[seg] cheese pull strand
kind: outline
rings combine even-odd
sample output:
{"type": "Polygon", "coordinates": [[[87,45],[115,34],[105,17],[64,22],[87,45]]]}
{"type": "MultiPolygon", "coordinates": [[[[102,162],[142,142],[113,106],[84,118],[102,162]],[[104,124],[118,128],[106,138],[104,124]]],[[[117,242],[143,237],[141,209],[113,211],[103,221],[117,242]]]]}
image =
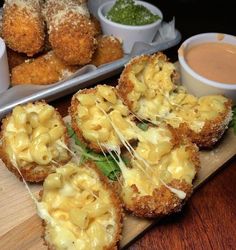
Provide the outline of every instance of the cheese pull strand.
{"type": "Polygon", "coordinates": [[[160,180],[165,187],[169,189],[172,193],[176,194],[178,198],[183,200],[184,199],[186,198],[186,193],[183,191],[179,189],[174,188],[168,185],[161,179],[160,180]]]}

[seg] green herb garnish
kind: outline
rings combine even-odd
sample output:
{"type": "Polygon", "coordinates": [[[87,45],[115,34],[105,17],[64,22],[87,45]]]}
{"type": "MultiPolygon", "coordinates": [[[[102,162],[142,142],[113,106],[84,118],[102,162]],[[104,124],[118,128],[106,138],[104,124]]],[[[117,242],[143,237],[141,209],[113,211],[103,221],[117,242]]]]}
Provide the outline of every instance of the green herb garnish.
{"type": "Polygon", "coordinates": [[[134,0],[117,0],[113,6],[109,11],[106,17],[114,22],[123,24],[128,25],[144,25],[152,23],[156,21],[161,18],[159,16],[152,13],[152,12],[142,5],[138,4],[136,4],[134,0]]]}
{"type": "Polygon", "coordinates": [[[234,133],[236,136],[236,106],[234,106],[232,110],[233,112],[233,116],[231,121],[229,125],[229,126],[233,128],[234,133]]]}
{"type": "Polygon", "coordinates": [[[147,123],[141,122],[139,123],[137,123],[137,125],[141,130],[146,131],[148,130],[149,125],[147,123]]]}
{"type": "Polygon", "coordinates": [[[109,154],[102,154],[96,153],[90,149],[87,148],[86,145],[81,142],[78,138],[76,134],[69,124],[67,124],[67,130],[69,137],[71,137],[74,141],[77,146],[79,146],[80,151],[80,163],[82,163],[87,160],[92,160],[102,172],[105,176],[106,176],[111,180],[116,180],[118,176],[119,176],[121,171],[117,163],[113,158],[117,159],[116,158],[115,154],[113,157],[109,154]]]}

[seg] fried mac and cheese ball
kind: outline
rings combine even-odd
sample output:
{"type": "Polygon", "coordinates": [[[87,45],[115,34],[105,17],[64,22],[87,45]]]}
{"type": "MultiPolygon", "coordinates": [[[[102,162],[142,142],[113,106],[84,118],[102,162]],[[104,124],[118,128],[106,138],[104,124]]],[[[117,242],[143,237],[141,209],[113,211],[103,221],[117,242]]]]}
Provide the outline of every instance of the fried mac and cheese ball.
{"type": "Polygon", "coordinates": [[[39,216],[44,219],[45,230],[44,237],[46,243],[50,249],[79,249],[83,250],[90,249],[117,249],[117,245],[121,235],[122,207],[116,193],[109,185],[107,179],[98,172],[93,162],[87,162],[80,166],[73,163],[69,163],[62,167],[57,169],[55,173],[51,174],[45,179],[39,209],[39,216]]]}
{"type": "Polygon", "coordinates": [[[129,160],[129,165],[123,163],[118,153],[119,164],[122,174],[120,181],[121,185],[120,192],[120,196],[124,204],[125,208],[133,214],[140,217],[160,217],[180,210],[192,193],[192,183],[199,169],[198,147],[186,140],[180,140],[174,130],[163,124],[158,127],[154,127],[150,126],[146,131],[137,131],[137,141],[133,148],[130,147],[129,154],[125,153],[129,160]]]}
{"type": "Polygon", "coordinates": [[[116,130],[121,132],[124,138],[129,141],[133,139],[136,135],[134,133],[133,127],[137,125],[131,120],[133,119],[128,109],[117,96],[115,88],[107,85],[99,85],[94,88],[81,90],[76,93],[72,98],[71,105],[69,111],[72,120],[71,124],[78,137],[83,141],[92,149],[99,152],[106,148],[107,144],[111,148],[115,148],[123,144],[116,132],[116,130]]]}
{"type": "Polygon", "coordinates": [[[103,35],[98,37],[98,45],[96,50],[92,58],[92,60],[90,63],[96,65],[94,66],[99,66],[106,63],[112,62],[121,58],[124,56],[123,48],[122,47],[122,43],[116,38],[113,36],[103,35]]]}
{"type": "Polygon", "coordinates": [[[44,180],[46,176],[54,171],[61,164],[68,162],[71,157],[67,150],[68,141],[68,137],[65,125],[59,113],[51,106],[43,102],[38,102],[34,103],[29,103],[25,105],[15,107],[12,112],[2,122],[1,134],[0,155],[7,168],[20,178],[21,178],[20,172],[26,181],[33,182],[38,182],[44,180]]]}
{"type": "Polygon", "coordinates": [[[134,58],[125,68],[120,77],[118,87],[118,93],[131,110],[133,112],[142,119],[157,125],[161,122],[166,122],[175,128],[179,129],[179,133],[189,136],[193,142],[197,143],[201,147],[210,147],[216,143],[222,135],[227,127],[232,115],[230,100],[220,95],[216,95],[206,96],[198,98],[187,93],[185,89],[175,83],[176,75],[175,66],[167,60],[166,56],[161,53],[158,53],[151,56],[146,55],[134,58]]]}
{"type": "Polygon", "coordinates": [[[52,48],[57,56],[68,65],[84,65],[90,62],[93,54],[96,48],[97,41],[96,39],[97,31],[95,25],[93,21],[91,21],[89,12],[87,8],[86,3],[80,3],[75,0],[61,0],[57,1],[51,0],[47,0],[45,6],[44,11],[47,24],[48,28],[49,40],[51,44],[52,48]]]}
{"type": "Polygon", "coordinates": [[[75,66],[70,66],[66,65],[57,57],[53,51],[50,51],[45,54],[35,59],[27,60],[23,63],[17,66],[12,69],[11,78],[11,83],[14,87],[15,85],[28,84],[33,84],[46,85],[54,83],[64,79],[68,77],[74,73],[79,67],[75,66]]]}
{"type": "Polygon", "coordinates": [[[3,24],[2,29],[3,37],[7,45],[12,49],[18,52],[27,54],[28,56],[32,56],[42,50],[44,45],[44,36],[45,38],[44,29],[44,22],[41,14],[41,10],[42,0],[6,0],[3,9],[3,24]]]}
{"type": "Polygon", "coordinates": [[[199,168],[198,148],[187,139],[177,135],[177,131],[170,126],[163,123],[158,126],[150,125],[144,130],[139,126],[127,108],[121,101],[117,95],[114,87],[99,84],[96,88],[79,91],[73,96],[70,110],[70,114],[72,118],[72,126],[79,138],[85,142],[91,148],[97,151],[107,152],[116,157],[116,162],[119,166],[121,170],[121,176],[117,182],[120,186],[120,196],[126,209],[137,216],[144,217],[159,217],[180,210],[182,206],[191,194],[192,190],[192,182],[199,168]],[[122,159],[126,159],[125,163],[122,159]]]}

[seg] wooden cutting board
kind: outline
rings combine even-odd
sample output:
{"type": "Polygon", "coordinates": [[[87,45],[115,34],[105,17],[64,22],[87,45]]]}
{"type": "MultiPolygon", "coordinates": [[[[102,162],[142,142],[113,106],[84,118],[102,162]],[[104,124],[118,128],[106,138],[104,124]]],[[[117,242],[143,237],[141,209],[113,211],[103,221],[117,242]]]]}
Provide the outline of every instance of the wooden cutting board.
{"type": "MultiPolygon", "coordinates": [[[[8,171],[0,159],[0,239],[0,249],[3,250],[45,250],[48,248],[43,244],[42,233],[42,224],[41,220],[37,215],[35,205],[31,199],[23,183],[18,180],[13,174],[8,171]]],[[[201,167],[200,173],[194,183],[194,188],[196,188],[205,181],[225,163],[236,154],[236,137],[233,133],[232,129],[229,129],[220,142],[212,151],[200,151],[201,167]]],[[[125,246],[155,222],[152,220],[140,219],[130,215],[126,215],[124,220],[123,235],[121,242],[121,248],[125,246]]],[[[37,195],[42,186],[40,185],[34,185],[30,184],[30,189],[37,195]]]]}

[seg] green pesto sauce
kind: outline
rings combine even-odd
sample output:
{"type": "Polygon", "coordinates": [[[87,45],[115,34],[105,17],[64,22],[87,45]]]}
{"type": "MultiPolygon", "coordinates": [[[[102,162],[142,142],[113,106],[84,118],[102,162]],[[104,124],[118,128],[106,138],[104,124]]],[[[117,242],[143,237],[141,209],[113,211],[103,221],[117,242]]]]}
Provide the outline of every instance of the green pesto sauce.
{"type": "Polygon", "coordinates": [[[149,10],[145,7],[141,5],[137,4],[135,4],[134,0],[117,0],[113,6],[109,11],[107,14],[107,18],[112,21],[118,23],[128,25],[134,25],[132,26],[139,25],[143,25],[150,24],[156,21],[160,18],[158,15],[155,15],[149,10]]]}

